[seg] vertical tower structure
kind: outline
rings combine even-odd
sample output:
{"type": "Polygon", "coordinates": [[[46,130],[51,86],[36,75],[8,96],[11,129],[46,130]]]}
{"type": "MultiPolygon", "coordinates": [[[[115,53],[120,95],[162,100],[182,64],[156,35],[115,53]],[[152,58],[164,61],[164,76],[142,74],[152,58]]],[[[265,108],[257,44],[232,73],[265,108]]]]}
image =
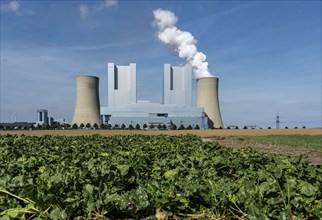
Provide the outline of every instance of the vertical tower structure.
{"type": "Polygon", "coordinates": [[[163,94],[163,104],[172,104],[178,107],[192,107],[192,68],[190,64],[186,64],[185,66],[181,67],[176,67],[169,64],[164,64],[164,71],[163,94]]]}
{"type": "Polygon", "coordinates": [[[136,81],[136,64],[131,62],[129,66],[117,66],[113,63],[108,63],[108,107],[122,107],[128,104],[134,104],[137,102],[136,81]]]}
{"type": "Polygon", "coordinates": [[[45,109],[37,109],[37,124],[41,125],[46,124],[44,125],[48,125],[49,122],[48,117],[48,111],[45,109]]]}
{"type": "Polygon", "coordinates": [[[86,125],[88,123],[93,126],[95,123],[100,125],[100,114],[99,91],[99,78],[94,76],[77,76],[76,79],[76,102],[74,114],[73,119],[73,123],[78,125],[82,124],[86,125]]]}
{"type": "Polygon", "coordinates": [[[197,79],[197,94],[196,107],[203,107],[206,114],[209,120],[209,127],[212,128],[217,128],[224,127],[223,124],[222,120],[219,106],[218,91],[218,83],[219,79],[215,77],[203,77],[205,78],[201,78],[197,79]]]}

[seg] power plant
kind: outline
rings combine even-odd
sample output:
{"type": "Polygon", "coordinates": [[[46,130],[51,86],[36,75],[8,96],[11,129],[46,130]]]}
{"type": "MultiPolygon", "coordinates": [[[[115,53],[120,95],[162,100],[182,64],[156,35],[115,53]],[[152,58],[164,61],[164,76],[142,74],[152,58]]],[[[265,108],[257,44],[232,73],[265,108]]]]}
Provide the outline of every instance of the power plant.
{"type": "Polygon", "coordinates": [[[99,81],[98,77],[90,76],[78,76],[76,79],[77,88],[76,101],[73,123],[79,125],[88,123],[93,126],[95,123],[99,125],[104,124],[119,127],[124,124],[127,128],[131,125],[134,127],[138,125],[142,128],[144,126],[170,128],[175,125],[178,129],[181,125],[185,127],[191,126],[193,128],[198,127],[202,129],[215,128],[223,128],[223,124],[219,108],[218,93],[218,78],[214,77],[206,77],[197,79],[197,95],[196,106],[192,106],[192,68],[190,64],[183,66],[172,66],[169,64],[164,64],[163,89],[163,103],[153,103],[147,100],[137,100],[136,75],[136,64],[132,62],[129,66],[116,65],[113,63],[108,63],[108,101],[108,106],[104,107],[100,107],[98,90],[99,86],[99,81]]]}
{"type": "Polygon", "coordinates": [[[76,101],[74,114],[73,119],[73,124],[81,125],[82,124],[86,125],[88,123],[91,125],[97,124],[99,125],[101,124],[100,117],[100,113],[99,90],[99,78],[94,76],[77,76],[76,79],[76,101]]]}
{"type": "Polygon", "coordinates": [[[215,77],[205,77],[197,79],[197,93],[196,106],[204,108],[204,110],[208,118],[209,127],[212,128],[224,128],[222,120],[219,106],[218,89],[218,83],[219,79],[215,77]]]}
{"type": "Polygon", "coordinates": [[[154,19],[154,26],[158,28],[157,37],[163,43],[169,46],[173,53],[177,54],[181,58],[186,60],[188,64],[184,66],[172,66],[169,64],[164,64],[163,89],[163,103],[152,103],[146,100],[137,100],[136,75],[136,64],[132,63],[127,66],[117,65],[108,62],[108,106],[104,107],[99,107],[98,93],[98,78],[97,81],[97,86],[89,88],[89,84],[93,84],[94,78],[82,77],[77,77],[77,97],[73,123],[91,124],[100,122],[99,115],[100,114],[102,124],[106,124],[116,127],[121,125],[137,127],[149,126],[151,128],[156,126],[170,129],[174,127],[198,127],[203,129],[214,128],[223,128],[223,124],[219,108],[218,91],[218,78],[211,75],[208,68],[208,64],[205,54],[197,50],[196,46],[197,42],[191,33],[179,30],[176,26],[178,19],[173,12],[161,9],[153,10],[154,19]],[[197,95],[196,106],[192,106],[192,69],[197,77],[197,95]]]}

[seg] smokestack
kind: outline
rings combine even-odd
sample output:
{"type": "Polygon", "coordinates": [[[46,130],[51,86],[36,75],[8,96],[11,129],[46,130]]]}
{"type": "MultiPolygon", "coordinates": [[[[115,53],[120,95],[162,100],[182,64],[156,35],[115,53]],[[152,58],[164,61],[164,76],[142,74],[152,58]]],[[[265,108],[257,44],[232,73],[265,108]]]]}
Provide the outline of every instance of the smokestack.
{"type": "Polygon", "coordinates": [[[199,107],[203,107],[206,114],[209,120],[209,127],[212,128],[217,128],[224,127],[223,124],[222,120],[219,106],[218,91],[218,80],[220,80],[216,77],[205,77],[197,79],[197,95],[196,106],[199,107]]]}
{"type": "Polygon", "coordinates": [[[73,125],[75,122],[78,126],[83,123],[85,126],[88,122],[92,127],[95,123],[100,125],[100,114],[99,91],[99,78],[94,76],[77,76],[76,79],[76,102],[73,120],[73,125]]]}

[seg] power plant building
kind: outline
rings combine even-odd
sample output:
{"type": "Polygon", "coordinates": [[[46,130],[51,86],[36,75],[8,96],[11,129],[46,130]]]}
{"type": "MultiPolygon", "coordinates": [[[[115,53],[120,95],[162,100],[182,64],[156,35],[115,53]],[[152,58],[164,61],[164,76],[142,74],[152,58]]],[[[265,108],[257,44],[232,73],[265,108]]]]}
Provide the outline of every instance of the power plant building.
{"type": "Polygon", "coordinates": [[[36,125],[48,125],[49,123],[48,111],[45,109],[37,109],[37,120],[36,125]]]}
{"type": "Polygon", "coordinates": [[[173,125],[186,127],[190,125],[194,127],[198,125],[201,128],[208,128],[208,119],[204,112],[204,107],[192,107],[192,69],[190,64],[181,67],[173,66],[166,64],[164,66],[163,99],[163,103],[153,103],[143,100],[137,100],[136,83],[136,64],[131,63],[129,66],[120,66],[113,63],[108,63],[108,106],[99,108],[102,119],[102,123],[107,124],[120,126],[123,124],[127,127],[131,125],[134,127],[138,124],[142,128],[145,123],[148,126],[152,125],[156,126],[160,125],[169,128],[173,125]]]}
{"type": "Polygon", "coordinates": [[[187,107],[192,108],[192,70],[191,65],[187,64],[183,67],[174,67],[169,64],[164,64],[164,71],[163,94],[163,104],[170,104],[175,105],[178,107],[187,107]]]}
{"type": "Polygon", "coordinates": [[[128,104],[134,104],[137,102],[136,89],[136,64],[131,63],[129,66],[117,66],[112,63],[108,63],[108,107],[122,107],[128,104]]]}

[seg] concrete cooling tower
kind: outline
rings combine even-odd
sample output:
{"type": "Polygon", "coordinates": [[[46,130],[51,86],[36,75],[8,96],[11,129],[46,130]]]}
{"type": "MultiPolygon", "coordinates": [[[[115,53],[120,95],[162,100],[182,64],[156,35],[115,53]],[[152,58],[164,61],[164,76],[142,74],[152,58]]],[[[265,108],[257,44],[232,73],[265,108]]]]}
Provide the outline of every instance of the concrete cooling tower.
{"type": "Polygon", "coordinates": [[[74,114],[73,119],[73,125],[75,122],[78,126],[83,123],[85,127],[88,122],[92,127],[95,123],[100,125],[100,114],[99,91],[99,78],[94,76],[77,76],[76,79],[76,102],[74,114]]]}
{"type": "Polygon", "coordinates": [[[209,127],[212,128],[218,128],[222,127],[223,129],[223,124],[222,120],[219,106],[218,91],[218,78],[214,77],[203,77],[205,78],[201,78],[197,79],[197,94],[196,107],[203,107],[206,114],[209,120],[209,127]]]}

